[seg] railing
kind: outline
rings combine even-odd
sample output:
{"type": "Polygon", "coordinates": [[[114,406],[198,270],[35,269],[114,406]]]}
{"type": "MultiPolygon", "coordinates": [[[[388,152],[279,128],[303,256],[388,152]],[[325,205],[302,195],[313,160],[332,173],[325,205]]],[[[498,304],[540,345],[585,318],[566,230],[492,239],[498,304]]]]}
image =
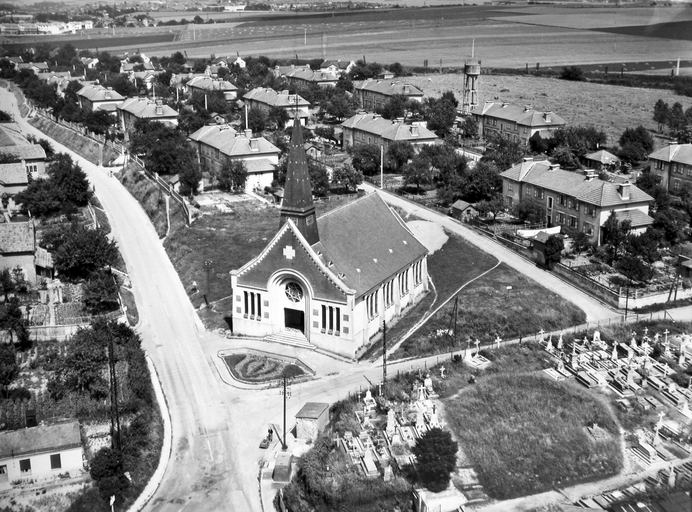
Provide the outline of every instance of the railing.
{"type": "Polygon", "coordinates": [[[193,220],[192,211],[185,199],[177,192],[173,189],[171,184],[160,178],[157,173],[147,170],[144,162],[137,155],[131,155],[131,160],[142,169],[145,176],[151,180],[165,193],[176,200],[180,204],[184,211],[187,225],[191,224],[193,220]]]}

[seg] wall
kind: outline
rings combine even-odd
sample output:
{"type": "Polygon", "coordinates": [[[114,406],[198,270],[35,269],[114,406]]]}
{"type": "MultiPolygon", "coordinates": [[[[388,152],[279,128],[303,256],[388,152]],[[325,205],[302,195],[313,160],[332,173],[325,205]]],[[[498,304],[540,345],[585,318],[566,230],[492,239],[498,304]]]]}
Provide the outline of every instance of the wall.
{"type": "Polygon", "coordinates": [[[619,293],[609,289],[593,280],[581,275],[578,273],[561,264],[556,264],[551,271],[566,281],[576,286],[586,293],[602,300],[611,306],[620,307],[624,307],[624,296],[622,306],[619,306],[619,293]]]}
{"type": "Polygon", "coordinates": [[[21,455],[13,458],[0,460],[0,465],[7,465],[8,479],[10,483],[20,479],[33,479],[50,477],[62,473],[69,472],[72,474],[79,471],[83,468],[82,455],[82,447],[62,451],[58,450],[51,452],[39,454],[21,455]],[[51,469],[50,454],[61,454],[61,469],[51,469]],[[27,458],[31,460],[31,473],[21,473],[19,461],[27,458]]]}
{"type": "Polygon", "coordinates": [[[22,254],[7,256],[0,254],[0,269],[8,268],[9,269],[13,269],[18,266],[22,268],[26,279],[32,283],[36,284],[36,271],[34,263],[34,257],[33,253],[24,253],[22,254]]]}

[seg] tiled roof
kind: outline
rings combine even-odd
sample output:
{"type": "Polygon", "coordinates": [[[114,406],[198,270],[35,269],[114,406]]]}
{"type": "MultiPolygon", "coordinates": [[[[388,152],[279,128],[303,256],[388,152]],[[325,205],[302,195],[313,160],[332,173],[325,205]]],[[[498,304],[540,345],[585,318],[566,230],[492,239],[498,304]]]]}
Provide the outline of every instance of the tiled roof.
{"type": "Polygon", "coordinates": [[[152,119],[176,117],[178,116],[178,112],[166,104],[161,104],[161,114],[157,113],[157,102],[145,98],[128,98],[121,104],[117,106],[118,110],[126,111],[132,114],[139,119],[152,119]]]}
{"type": "Polygon", "coordinates": [[[0,254],[30,252],[34,252],[34,228],[32,222],[18,222],[16,223],[0,223],[0,254]]]}
{"type": "Polygon", "coordinates": [[[513,122],[519,125],[532,127],[545,126],[564,126],[566,123],[562,118],[551,112],[539,112],[533,109],[503,103],[485,102],[484,104],[473,109],[471,113],[476,115],[495,118],[513,122]]]}
{"type": "Polygon", "coordinates": [[[378,193],[374,192],[330,212],[318,218],[320,241],[312,246],[316,251],[322,253],[321,259],[342,281],[347,287],[356,290],[356,297],[360,297],[427,254],[427,249],[419,242],[400,217],[390,209],[378,193]],[[353,245],[357,240],[357,251],[353,245]]]}
{"type": "Polygon", "coordinates": [[[606,182],[599,179],[587,179],[585,175],[556,168],[551,170],[549,161],[527,161],[516,165],[500,174],[502,177],[518,182],[523,182],[544,188],[551,191],[571,196],[580,201],[598,206],[602,208],[640,203],[653,202],[653,198],[634,185],[628,185],[630,189],[630,199],[623,199],[618,190],[624,185],[606,182]]]}
{"type": "Polygon", "coordinates": [[[330,60],[326,60],[321,64],[320,69],[325,69],[333,65],[337,67],[342,70],[346,70],[352,62],[352,61],[330,60]]]}
{"type": "Polygon", "coordinates": [[[31,427],[13,431],[0,432],[0,459],[30,453],[39,453],[60,451],[62,449],[81,447],[81,438],[79,424],[76,420],[71,422],[53,425],[31,427]]]}
{"type": "Polygon", "coordinates": [[[265,158],[259,158],[261,159],[244,160],[245,164],[248,174],[258,174],[270,172],[274,171],[276,167],[269,159],[265,158]]]}
{"type": "Polygon", "coordinates": [[[229,125],[213,125],[209,126],[205,126],[190,134],[189,138],[194,141],[202,143],[220,150],[223,153],[232,157],[237,157],[267,154],[279,154],[279,149],[263,137],[253,138],[251,133],[238,133],[229,125]],[[253,144],[256,144],[256,149],[251,148],[253,144]]]}
{"type": "Polygon", "coordinates": [[[198,76],[191,79],[187,84],[190,87],[207,90],[217,91],[237,91],[238,89],[235,85],[228,81],[224,80],[214,79],[206,75],[204,76],[198,76]]]}
{"type": "Polygon", "coordinates": [[[452,204],[451,208],[462,211],[462,212],[466,210],[468,208],[474,208],[474,205],[460,199],[458,200],[452,204]]]}
{"type": "Polygon", "coordinates": [[[48,65],[44,62],[31,62],[27,63],[20,63],[17,65],[18,69],[27,69],[36,68],[40,70],[43,70],[48,71],[49,69],[48,65]]]}
{"type": "Polygon", "coordinates": [[[26,185],[28,182],[27,174],[25,166],[21,162],[17,163],[0,164],[0,184],[7,185],[26,185]]]}
{"type": "Polygon", "coordinates": [[[62,72],[50,71],[48,72],[41,72],[37,74],[38,78],[42,80],[49,81],[51,78],[56,77],[67,79],[71,79],[72,77],[69,71],[62,72]]]}
{"type": "Polygon", "coordinates": [[[369,91],[391,96],[396,95],[403,95],[408,97],[423,96],[423,92],[418,87],[398,81],[382,80],[370,80],[354,82],[354,89],[358,90],[369,91]]]}
{"type": "Polygon", "coordinates": [[[654,152],[649,155],[649,159],[686,164],[687,165],[692,165],[692,144],[671,144],[654,152]]]}
{"type": "Polygon", "coordinates": [[[644,227],[653,224],[654,219],[649,216],[640,210],[636,209],[631,210],[624,210],[616,211],[616,217],[618,221],[622,221],[629,220],[632,228],[644,227]]]}
{"type": "Polygon", "coordinates": [[[367,113],[365,114],[357,114],[342,123],[341,127],[359,130],[376,135],[388,140],[395,141],[407,141],[411,142],[437,140],[437,135],[422,124],[414,125],[410,125],[386,119],[377,114],[367,113]]]}
{"type": "Polygon", "coordinates": [[[323,71],[313,71],[308,69],[300,68],[299,69],[295,69],[285,75],[288,78],[292,78],[315,83],[334,82],[338,82],[338,76],[329,72],[323,71]]]}
{"type": "Polygon", "coordinates": [[[300,410],[295,416],[296,418],[317,419],[327,410],[329,409],[330,405],[329,403],[311,402],[307,402],[300,410]]]}
{"type": "MultiPolygon", "coordinates": [[[[29,141],[22,135],[21,129],[17,123],[0,123],[0,147],[5,146],[28,145],[29,141]]],[[[0,151],[4,151],[4,148],[0,148],[0,151]]]]}
{"type": "Polygon", "coordinates": [[[7,146],[0,147],[0,152],[11,154],[19,160],[32,160],[41,159],[45,160],[46,156],[45,151],[39,144],[29,144],[25,145],[7,146]]]}
{"type": "Polygon", "coordinates": [[[143,66],[143,70],[147,71],[148,70],[153,70],[155,69],[154,65],[149,62],[150,63],[122,63],[122,71],[125,72],[134,71],[135,66],[143,66]]]}
{"type": "Polygon", "coordinates": [[[310,106],[310,103],[298,95],[293,95],[290,94],[286,91],[280,93],[268,88],[255,88],[248,92],[243,97],[243,99],[256,101],[270,106],[283,107],[289,107],[296,106],[301,107],[310,106]],[[296,104],[296,96],[298,97],[298,102],[296,104]]]}
{"type": "Polygon", "coordinates": [[[126,99],[116,91],[99,85],[92,85],[90,86],[86,86],[77,91],[77,95],[87,99],[92,102],[111,101],[121,101],[126,99]]]}
{"type": "Polygon", "coordinates": [[[603,164],[607,164],[620,162],[619,158],[611,153],[605,150],[600,150],[593,153],[586,155],[584,158],[588,160],[598,162],[603,164]]]}
{"type": "Polygon", "coordinates": [[[301,66],[290,65],[286,66],[280,66],[278,65],[274,68],[277,73],[282,76],[286,75],[297,69],[305,69],[310,70],[309,65],[305,64],[307,65],[301,66]]]}

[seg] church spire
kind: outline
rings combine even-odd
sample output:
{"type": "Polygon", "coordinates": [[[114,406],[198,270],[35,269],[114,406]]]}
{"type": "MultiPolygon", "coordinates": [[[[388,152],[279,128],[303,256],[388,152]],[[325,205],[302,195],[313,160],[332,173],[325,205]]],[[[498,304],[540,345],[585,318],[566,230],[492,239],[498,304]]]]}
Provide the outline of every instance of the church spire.
{"type": "Polygon", "coordinates": [[[302,129],[298,109],[296,108],[294,119],[294,125],[290,145],[287,167],[286,181],[284,187],[284,196],[282,204],[280,222],[280,227],[290,218],[294,223],[310,245],[317,243],[319,238],[310,180],[306,154],[303,143],[302,129]]]}

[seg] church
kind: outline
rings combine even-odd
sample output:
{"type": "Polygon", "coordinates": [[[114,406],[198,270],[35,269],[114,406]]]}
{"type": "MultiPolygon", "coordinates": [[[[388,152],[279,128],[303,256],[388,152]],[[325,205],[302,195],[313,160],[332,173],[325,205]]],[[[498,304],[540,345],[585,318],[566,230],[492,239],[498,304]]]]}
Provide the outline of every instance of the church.
{"type": "Polygon", "coordinates": [[[234,302],[233,309],[233,331],[239,335],[280,337],[284,333],[298,345],[313,347],[352,359],[384,325],[395,322],[409,306],[420,300],[428,289],[427,250],[417,239],[397,213],[390,209],[376,191],[316,218],[301,125],[296,123],[293,128],[278,232],[259,255],[239,269],[231,272],[234,302]]]}

